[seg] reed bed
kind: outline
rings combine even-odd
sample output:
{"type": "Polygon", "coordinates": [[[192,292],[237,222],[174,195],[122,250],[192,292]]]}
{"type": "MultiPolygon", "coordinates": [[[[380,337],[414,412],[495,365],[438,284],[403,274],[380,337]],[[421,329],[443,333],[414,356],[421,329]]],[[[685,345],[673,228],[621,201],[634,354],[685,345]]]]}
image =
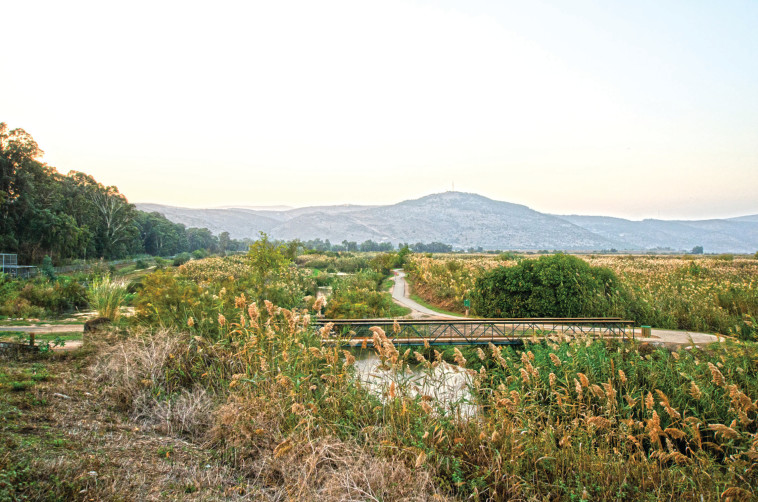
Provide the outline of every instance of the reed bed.
{"type": "MultiPolygon", "coordinates": [[[[466,351],[453,350],[454,368],[467,376],[470,399],[445,403],[410,379],[396,378],[379,388],[365,386],[355,377],[353,353],[321,343],[322,337],[336,337],[329,326],[315,333],[306,312],[251,302],[239,295],[232,314],[215,313],[221,336],[181,335],[171,331],[142,336],[131,349],[115,346],[98,373],[133,416],[147,422],[166,421],[166,427],[204,440],[238,468],[272,486],[271,490],[293,497],[374,498],[388,500],[449,498],[489,500],[575,499],[696,500],[750,500],[758,483],[758,348],[755,344],[729,343],[703,349],[694,347],[674,352],[589,340],[554,339],[516,350],[492,346],[466,351]],[[392,483],[379,482],[376,472],[392,472],[392,483]],[[196,421],[185,411],[193,406],[204,414],[196,421]],[[210,410],[204,396],[213,395],[216,405],[210,410]],[[133,356],[133,351],[155,353],[157,357],[133,356]],[[301,467],[304,458],[312,464],[305,472],[301,467]],[[364,479],[353,466],[366,470],[364,479]],[[172,415],[166,402],[175,402],[172,415]]],[[[434,378],[436,369],[448,364],[434,348],[398,351],[380,328],[372,329],[381,370],[402,375],[410,365],[434,378]]]]}
{"type": "MultiPolygon", "coordinates": [[[[310,322],[310,312],[296,308],[284,308],[229,290],[199,294],[205,299],[187,308],[188,316],[175,316],[175,304],[151,304],[156,316],[149,329],[105,350],[94,374],[133,419],[190,437],[219,453],[226,462],[260,484],[271,499],[416,500],[753,500],[758,482],[758,344],[738,341],[672,351],[605,340],[554,338],[530,341],[520,350],[490,346],[446,351],[447,357],[433,347],[398,350],[379,327],[372,329],[379,371],[397,376],[379,385],[365,383],[356,373],[354,353],[322,340],[336,338],[329,325],[316,332],[310,322]],[[469,390],[450,401],[407,375],[409,368],[433,381],[451,370],[460,373],[469,390]]],[[[160,294],[181,301],[182,282],[164,284],[160,294]]],[[[472,262],[452,272],[474,275],[478,269],[501,264],[472,262]]],[[[719,262],[715,271],[699,275],[713,281],[735,270],[719,262]]],[[[209,291],[215,284],[208,272],[181,272],[185,274],[205,273],[210,283],[195,286],[209,291]]],[[[683,259],[670,274],[682,274],[683,259]]],[[[621,262],[635,270],[634,260],[621,262]]],[[[664,270],[673,265],[655,263],[664,270]]]]}
{"type": "Polygon", "coordinates": [[[122,281],[111,279],[108,275],[101,278],[95,278],[89,286],[87,293],[90,307],[96,311],[100,317],[104,317],[114,321],[118,320],[121,314],[120,309],[126,302],[128,294],[126,283],[122,281]]]}
{"type": "MultiPolygon", "coordinates": [[[[590,256],[580,256],[591,265],[610,268],[618,275],[625,292],[625,315],[638,323],[662,328],[737,334],[751,331],[744,321],[758,317],[758,261],[753,258],[725,257],[657,256],[590,256]]],[[[516,261],[504,261],[495,256],[480,256],[466,261],[452,255],[440,255],[433,257],[413,255],[406,269],[414,285],[414,291],[435,305],[458,312],[464,312],[463,301],[470,296],[477,278],[494,267],[515,265],[516,261]]]]}

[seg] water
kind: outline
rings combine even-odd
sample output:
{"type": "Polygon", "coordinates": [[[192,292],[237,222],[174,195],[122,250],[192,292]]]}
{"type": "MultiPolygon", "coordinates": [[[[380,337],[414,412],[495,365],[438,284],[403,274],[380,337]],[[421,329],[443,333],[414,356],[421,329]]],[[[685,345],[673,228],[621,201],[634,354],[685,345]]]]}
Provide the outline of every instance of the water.
{"type": "Polygon", "coordinates": [[[432,369],[428,369],[420,364],[406,365],[404,371],[389,370],[381,368],[381,360],[374,350],[367,349],[355,349],[350,350],[356,358],[355,365],[356,376],[365,387],[383,400],[387,400],[387,392],[393,382],[397,389],[407,389],[407,395],[412,398],[418,395],[432,397],[432,404],[438,404],[449,414],[470,417],[476,414],[477,407],[473,402],[473,398],[469,388],[472,378],[467,371],[457,366],[442,362],[432,369]]]}

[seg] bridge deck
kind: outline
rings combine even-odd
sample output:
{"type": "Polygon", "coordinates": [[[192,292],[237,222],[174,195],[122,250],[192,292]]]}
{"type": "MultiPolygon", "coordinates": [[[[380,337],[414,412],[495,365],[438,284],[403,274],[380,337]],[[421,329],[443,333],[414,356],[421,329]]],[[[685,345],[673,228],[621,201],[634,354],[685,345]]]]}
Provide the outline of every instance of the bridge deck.
{"type": "Polygon", "coordinates": [[[326,343],[339,343],[351,346],[373,346],[371,327],[380,327],[395,344],[400,346],[415,345],[479,345],[492,343],[496,345],[514,345],[523,343],[524,339],[543,338],[553,335],[602,337],[626,339],[629,332],[634,339],[633,321],[616,318],[507,318],[503,319],[422,319],[415,320],[401,319],[317,319],[316,326],[319,330],[331,322],[331,331],[323,336],[326,343]]]}

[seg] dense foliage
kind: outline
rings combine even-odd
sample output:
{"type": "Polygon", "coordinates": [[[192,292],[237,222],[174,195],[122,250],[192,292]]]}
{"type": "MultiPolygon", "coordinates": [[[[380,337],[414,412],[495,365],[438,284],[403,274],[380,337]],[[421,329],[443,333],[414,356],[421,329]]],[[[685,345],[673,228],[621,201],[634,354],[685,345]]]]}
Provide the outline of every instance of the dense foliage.
{"type": "Polygon", "coordinates": [[[417,294],[438,307],[455,312],[463,312],[465,299],[470,299],[477,278],[486,271],[509,262],[501,262],[492,258],[472,257],[458,255],[434,258],[430,255],[412,255],[404,267],[409,279],[413,284],[413,291],[417,294]]]}
{"type": "Polygon", "coordinates": [[[334,283],[332,296],[328,300],[324,315],[328,318],[356,319],[361,318],[382,318],[399,317],[408,313],[408,309],[398,306],[387,292],[381,291],[381,287],[385,276],[380,272],[369,269],[360,272],[338,278],[334,283]]]}
{"type": "MultiPolygon", "coordinates": [[[[752,319],[758,317],[758,260],[728,255],[707,257],[677,256],[592,255],[580,258],[590,265],[610,269],[617,275],[624,302],[615,305],[617,314],[635,321],[639,324],[662,328],[714,332],[733,334],[747,340],[758,340],[752,319]]],[[[405,267],[413,284],[414,292],[434,304],[455,312],[464,312],[464,299],[471,298],[477,280],[496,267],[515,267],[519,262],[511,256],[479,256],[465,257],[454,255],[432,257],[414,254],[405,267]]]]}
{"type": "Polygon", "coordinates": [[[264,236],[251,247],[248,255],[223,256],[190,261],[175,269],[158,270],[142,279],[135,301],[137,318],[140,322],[155,325],[188,327],[195,331],[220,334],[217,317],[209,317],[208,312],[213,310],[225,316],[237,306],[235,297],[257,302],[270,301],[289,308],[305,306],[307,296],[313,295],[316,287],[313,279],[303,270],[295,266],[288,256],[286,246],[274,243],[264,236]]]}
{"type": "Polygon", "coordinates": [[[79,282],[69,277],[60,277],[53,281],[43,278],[24,281],[11,280],[6,276],[0,275],[0,315],[12,317],[39,318],[59,315],[70,310],[87,306],[87,291],[79,282]]]}
{"type": "Polygon", "coordinates": [[[216,237],[206,229],[186,229],[184,225],[172,223],[158,213],[145,213],[136,210],[114,186],[104,186],[87,174],[73,171],[64,176],[38,159],[44,154],[30,134],[22,129],[9,130],[5,123],[0,123],[0,252],[19,254],[20,264],[39,264],[47,254],[57,263],[73,258],[116,258],[145,252],[154,255],[168,255],[199,249],[222,251],[242,248],[245,244],[229,239],[228,234],[216,237]]]}
{"type": "MultiPolygon", "coordinates": [[[[103,361],[103,371],[127,406],[138,407],[142,416],[165,409],[166,402],[179,406],[187,392],[201,385],[221,397],[210,416],[211,428],[189,430],[196,435],[204,433],[236,463],[254,462],[264,472],[273,465],[291,465],[329,438],[365,445],[377,467],[387,460],[403,473],[393,486],[406,492],[381,492],[385,500],[408,499],[407,487],[417,480],[434,480],[426,489],[459,499],[641,500],[680,499],[714,500],[731,495],[736,500],[750,499],[758,482],[756,439],[758,350],[754,344],[731,344],[672,352],[608,341],[574,340],[552,337],[519,350],[495,348],[456,351],[456,367],[445,362],[430,348],[400,353],[378,328],[374,328],[374,344],[382,365],[371,370],[387,376],[382,387],[365,385],[353,377],[354,354],[325,344],[309,325],[306,312],[278,308],[269,302],[259,305],[239,295],[222,313],[211,306],[202,314],[217,325],[213,332],[191,328],[198,336],[176,335],[171,343],[156,336],[141,343],[145,352],[170,343],[157,371],[149,352],[132,356],[134,349],[117,347],[103,361]],[[407,378],[409,369],[430,379],[458,373],[470,390],[469,399],[442,400],[419,389],[419,380],[407,378]]],[[[316,496],[324,485],[291,481],[292,467],[279,467],[287,489],[316,496]]],[[[186,428],[188,411],[180,411],[171,423],[186,428]]],[[[334,336],[326,326],[320,336],[334,336]]]]}
{"type": "MultiPolygon", "coordinates": [[[[323,240],[317,238],[312,240],[304,241],[302,244],[305,249],[320,252],[354,252],[358,251],[365,252],[392,252],[396,247],[390,242],[376,242],[369,239],[360,244],[354,241],[343,240],[340,244],[332,244],[329,239],[323,240]]],[[[424,253],[428,252],[439,253],[448,253],[453,251],[452,245],[436,242],[426,243],[418,242],[414,244],[398,243],[397,249],[407,248],[414,252],[424,253]]]]}
{"type": "Polygon", "coordinates": [[[585,261],[570,255],[558,254],[522,261],[511,267],[497,267],[478,278],[472,296],[475,314],[485,317],[588,317],[611,316],[624,311],[618,278],[612,271],[606,268],[589,266],[585,261]]]}
{"type": "MultiPolygon", "coordinates": [[[[127,412],[135,427],[159,430],[162,439],[173,434],[198,448],[210,445],[226,467],[243,466],[246,494],[257,487],[279,498],[325,499],[441,500],[750,500],[758,483],[758,345],[737,341],[671,350],[611,340],[576,339],[557,333],[537,340],[536,335],[518,349],[490,347],[450,348],[448,359],[431,347],[398,350],[379,328],[373,328],[374,363],[333,341],[339,334],[313,328],[306,307],[319,278],[325,275],[335,291],[326,306],[339,316],[354,317],[381,311],[380,291],[385,269],[395,265],[399,255],[311,257],[335,268],[354,266],[358,258],[366,259],[358,271],[345,275],[294,266],[289,247],[262,237],[248,255],[190,261],[174,269],[164,269],[144,277],[137,298],[137,324],[142,325],[103,351],[91,371],[106,402],[127,412]],[[445,388],[464,389],[451,396],[445,388]],[[276,307],[272,298],[289,308],[276,307]]],[[[525,304],[569,306],[567,315],[594,307],[595,298],[582,303],[582,287],[603,286],[614,301],[615,276],[572,257],[559,256],[515,263],[510,257],[492,258],[489,269],[475,264],[478,259],[434,263],[458,278],[475,271],[519,270],[518,280],[535,280],[533,289],[551,288],[555,293],[525,296],[525,304]]],[[[689,279],[726,277],[716,270],[732,270],[739,261],[692,262],[709,272],[684,272],[681,259],[664,281],[677,281],[687,299],[689,279]]],[[[719,287],[725,296],[734,285],[738,295],[722,299],[737,314],[753,307],[737,281],[719,287]]],[[[87,495],[106,494],[114,483],[99,483],[87,495]]]]}

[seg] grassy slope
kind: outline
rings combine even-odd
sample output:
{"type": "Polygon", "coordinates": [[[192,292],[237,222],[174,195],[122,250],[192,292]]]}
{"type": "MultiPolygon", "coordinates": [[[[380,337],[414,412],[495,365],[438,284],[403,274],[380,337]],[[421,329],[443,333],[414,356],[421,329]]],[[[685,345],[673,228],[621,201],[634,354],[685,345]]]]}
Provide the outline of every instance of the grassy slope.
{"type": "MultiPolygon", "coordinates": [[[[463,316],[465,317],[465,313],[461,312],[456,312],[443,309],[431,303],[424,298],[412,292],[409,298],[416,302],[425,307],[442,314],[460,317],[463,316]]],[[[413,282],[406,275],[406,282],[410,288],[413,288],[413,282]]]]}
{"type": "Polygon", "coordinates": [[[222,462],[212,449],[203,449],[182,439],[138,427],[114,407],[108,396],[100,393],[86,370],[92,352],[78,351],[74,353],[55,354],[42,359],[22,361],[2,361],[0,372],[0,500],[142,500],[158,498],[167,500],[218,499],[244,494],[253,495],[258,489],[238,471],[222,462]]]}

